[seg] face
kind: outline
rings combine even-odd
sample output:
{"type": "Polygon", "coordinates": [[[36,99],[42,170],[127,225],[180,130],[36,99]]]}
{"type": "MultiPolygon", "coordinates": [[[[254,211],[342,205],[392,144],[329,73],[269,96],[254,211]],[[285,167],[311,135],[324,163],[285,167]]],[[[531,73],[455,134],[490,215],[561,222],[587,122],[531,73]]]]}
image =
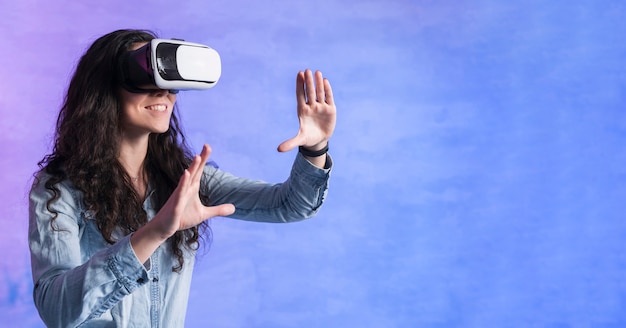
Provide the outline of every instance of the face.
{"type": "MultiPolygon", "coordinates": [[[[121,88],[120,92],[122,107],[121,122],[125,137],[139,137],[153,133],[163,133],[168,130],[173,109],[176,99],[176,95],[160,89],[150,93],[131,93],[121,88]]],[[[156,86],[150,86],[151,89],[156,89],[156,86]]]]}
{"type": "MultiPolygon", "coordinates": [[[[159,89],[154,85],[140,86],[145,89],[155,90],[153,92],[141,93],[132,93],[120,87],[120,98],[122,106],[121,122],[125,137],[139,137],[147,135],[151,133],[163,133],[168,130],[171,116],[176,99],[176,95],[166,90],[159,89]]],[[[146,42],[134,44],[131,50],[135,50],[146,44],[146,42]]]]}

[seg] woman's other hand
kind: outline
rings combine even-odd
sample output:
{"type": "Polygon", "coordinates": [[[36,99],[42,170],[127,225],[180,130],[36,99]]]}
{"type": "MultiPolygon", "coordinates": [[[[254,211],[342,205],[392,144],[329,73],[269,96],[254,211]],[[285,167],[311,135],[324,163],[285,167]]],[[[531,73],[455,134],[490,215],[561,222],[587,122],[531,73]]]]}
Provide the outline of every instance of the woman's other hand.
{"type": "MultiPolygon", "coordinates": [[[[311,70],[307,70],[298,72],[296,82],[296,88],[297,110],[299,122],[299,130],[296,136],[281,143],[278,147],[278,151],[282,152],[286,152],[300,146],[305,148],[310,151],[317,151],[323,149],[327,144],[334,131],[336,123],[336,108],[330,83],[328,79],[324,78],[321,72],[317,70],[314,75],[311,70]]],[[[321,165],[316,166],[323,166],[325,161],[325,157],[320,161],[321,165]]],[[[306,158],[313,162],[317,158],[306,158]]]]}
{"type": "Polygon", "coordinates": [[[187,229],[195,226],[210,218],[218,216],[227,216],[234,213],[235,207],[231,204],[223,204],[215,206],[204,206],[201,202],[199,195],[199,189],[204,167],[211,151],[209,145],[204,145],[201,154],[195,157],[189,167],[184,172],[177,187],[164,205],[154,218],[131,236],[131,244],[138,258],[142,263],[146,261],[161,243],[178,231],[187,229]]]}

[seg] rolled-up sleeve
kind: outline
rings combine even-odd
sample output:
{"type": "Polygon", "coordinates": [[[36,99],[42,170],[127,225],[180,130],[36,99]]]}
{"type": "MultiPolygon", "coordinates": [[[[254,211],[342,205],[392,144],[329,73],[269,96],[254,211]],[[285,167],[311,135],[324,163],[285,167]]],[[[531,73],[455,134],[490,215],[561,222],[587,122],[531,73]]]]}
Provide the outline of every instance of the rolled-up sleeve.
{"type": "Polygon", "coordinates": [[[332,159],[328,154],[326,168],[322,169],[315,166],[305,159],[302,155],[298,154],[294,162],[288,179],[281,183],[273,183],[236,177],[231,174],[210,166],[205,167],[201,193],[207,197],[212,205],[227,203],[233,203],[237,211],[229,217],[243,220],[265,222],[290,222],[297,221],[312,217],[318,212],[324,201],[328,191],[329,180],[332,167],[332,159]]]}
{"type": "Polygon", "coordinates": [[[147,280],[147,270],[138,260],[130,244],[130,236],[126,236],[114,244],[97,252],[87,260],[81,250],[81,237],[84,232],[84,213],[81,209],[81,204],[72,189],[63,184],[57,184],[61,196],[49,205],[56,214],[56,219],[51,223],[54,214],[48,209],[47,202],[52,196],[51,192],[45,188],[44,181],[34,184],[29,196],[29,242],[33,279],[35,286],[33,295],[35,304],[43,320],[48,327],[74,327],[101,315],[147,280]]]}

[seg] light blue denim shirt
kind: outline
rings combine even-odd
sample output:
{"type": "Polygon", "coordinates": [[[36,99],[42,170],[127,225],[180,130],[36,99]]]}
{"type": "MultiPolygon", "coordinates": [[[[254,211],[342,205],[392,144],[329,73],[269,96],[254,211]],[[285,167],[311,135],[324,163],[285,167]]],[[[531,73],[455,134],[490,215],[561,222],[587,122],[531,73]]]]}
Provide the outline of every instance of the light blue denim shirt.
{"type": "MultiPolygon", "coordinates": [[[[195,257],[195,253],[187,252],[182,270],[178,273],[171,271],[178,262],[165,243],[143,264],[139,262],[130,244],[130,236],[120,236],[115,244],[107,244],[82,202],[82,194],[65,181],[59,184],[60,198],[50,206],[59,213],[54,223],[58,229],[52,229],[50,223],[52,215],[45,205],[52,193],[43,186],[48,176],[41,172],[30,191],[29,232],[29,241],[34,288],[34,303],[47,327],[183,327],[184,323],[195,257]]],[[[210,166],[206,166],[200,192],[211,200],[212,204],[233,203],[237,210],[231,217],[245,220],[268,222],[288,222],[301,220],[315,215],[326,196],[332,160],[328,156],[327,169],[319,169],[298,154],[292,168],[289,178],[283,183],[275,184],[240,178],[210,166]]],[[[150,220],[156,213],[150,191],[143,205],[150,220]]]]}

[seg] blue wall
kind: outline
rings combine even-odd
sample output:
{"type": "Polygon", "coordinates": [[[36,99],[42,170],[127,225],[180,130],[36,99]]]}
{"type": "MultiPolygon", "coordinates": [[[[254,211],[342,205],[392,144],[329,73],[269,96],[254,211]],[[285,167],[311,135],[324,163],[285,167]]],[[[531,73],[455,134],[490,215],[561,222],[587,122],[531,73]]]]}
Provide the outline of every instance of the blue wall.
{"type": "Polygon", "coordinates": [[[75,62],[96,37],[118,28],[148,28],[166,36],[212,45],[224,59],[221,83],[209,91],[180,93],[179,100],[186,131],[195,149],[208,142],[214,149],[212,157],[224,169],[243,176],[278,182],[286,177],[295,153],[278,154],[275,146],[297,132],[294,89],[296,72],[305,68],[320,69],[331,80],[338,108],[338,126],[330,147],[335,165],[328,201],[316,219],[288,225],[257,224],[219,218],[211,222],[215,239],[196,267],[186,325],[194,327],[626,327],[626,44],[626,3],[617,1],[382,1],[179,1],[21,1],[2,2],[0,69],[0,225],[0,317],[18,327],[42,327],[32,302],[28,247],[26,193],[37,162],[50,148],[54,121],[75,62]]]}

